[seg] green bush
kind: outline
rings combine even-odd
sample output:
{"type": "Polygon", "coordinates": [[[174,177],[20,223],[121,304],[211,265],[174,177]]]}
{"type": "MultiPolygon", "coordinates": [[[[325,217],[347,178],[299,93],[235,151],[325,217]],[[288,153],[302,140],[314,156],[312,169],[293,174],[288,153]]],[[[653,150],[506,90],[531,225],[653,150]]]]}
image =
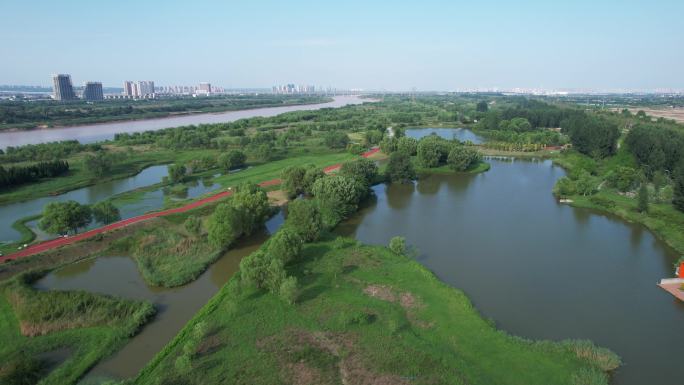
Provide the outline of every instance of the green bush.
{"type": "Polygon", "coordinates": [[[404,237],[399,236],[395,236],[390,240],[389,245],[389,249],[394,253],[398,255],[405,255],[406,253],[406,242],[404,237]]]}
{"type": "Polygon", "coordinates": [[[192,215],[191,214],[184,222],[184,226],[187,231],[191,234],[196,235],[200,235],[202,231],[202,222],[200,218],[196,216],[192,215]]]}
{"type": "Polygon", "coordinates": [[[292,229],[288,227],[284,227],[278,231],[268,241],[266,248],[266,252],[272,257],[280,259],[285,264],[290,263],[298,258],[301,252],[302,246],[302,238],[292,229]]]}
{"type": "Polygon", "coordinates": [[[291,276],[284,279],[281,284],[279,290],[279,296],[286,302],[290,304],[294,304],[297,298],[299,290],[298,286],[297,277],[291,276]]]}

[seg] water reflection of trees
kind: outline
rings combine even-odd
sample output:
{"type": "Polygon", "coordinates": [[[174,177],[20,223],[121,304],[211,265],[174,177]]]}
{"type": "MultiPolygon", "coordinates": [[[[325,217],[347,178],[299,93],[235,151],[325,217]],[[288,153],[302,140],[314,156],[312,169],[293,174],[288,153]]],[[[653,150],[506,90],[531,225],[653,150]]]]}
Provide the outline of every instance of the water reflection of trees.
{"type": "Polygon", "coordinates": [[[442,183],[436,175],[421,175],[416,184],[416,190],[422,195],[432,195],[436,194],[439,190],[441,183],[442,183]]]}
{"type": "Polygon", "coordinates": [[[415,183],[406,183],[402,184],[396,183],[392,183],[394,184],[389,184],[385,190],[387,201],[389,206],[394,209],[401,209],[407,207],[416,188],[415,183]]]}

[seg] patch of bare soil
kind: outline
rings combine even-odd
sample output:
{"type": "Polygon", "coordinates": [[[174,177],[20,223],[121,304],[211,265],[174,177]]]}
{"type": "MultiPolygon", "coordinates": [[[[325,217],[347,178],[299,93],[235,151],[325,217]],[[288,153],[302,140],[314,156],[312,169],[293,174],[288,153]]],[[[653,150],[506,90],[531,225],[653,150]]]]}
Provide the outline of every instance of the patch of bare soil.
{"type": "Polygon", "coordinates": [[[391,302],[395,302],[397,298],[390,287],[382,285],[369,285],[364,289],[364,293],[370,296],[386,301],[391,302]]]}
{"type": "MultiPolygon", "coordinates": [[[[638,111],[642,110],[648,115],[657,118],[661,117],[667,119],[675,120],[676,122],[680,123],[684,122],[684,108],[629,108],[629,111],[634,114],[638,113],[638,111]]],[[[621,109],[614,109],[617,111],[621,111],[621,109]]]]}
{"type": "Polygon", "coordinates": [[[372,297],[386,301],[400,304],[406,311],[407,318],[412,324],[424,329],[433,327],[434,323],[421,320],[417,317],[416,310],[422,306],[422,304],[416,296],[409,292],[404,292],[397,295],[391,287],[383,285],[369,285],[364,289],[364,293],[372,297]]]}
{"type": "Polygon", "coordinates": [[[273,190],[275,191],[271,191],[267,192],[268,199],[270,204],[274,206],[282,206],[286,204],[289,200],[286,193],[282,190],[273,190]]]}
{"type": "Polygon", "coordinates": [[[411,292],[404,292],[398,295],[394,293],[393,289],[391,287],[384,285],[369,285],[364,289],[364,293],[372,297],[373,297],[390,302],[397,302],[405,309],[415,308],[419,305],[419,301],[411,292]]]}
{"type": "Polygon", "coordinates": [[[290,373],[290,377],[293,385],[300,385],[321,384],[325,383],[322,375],[321,371],[306,364],[300,361],[296,363],[287,365],[288,371],[290,373]]]}
{"type": "Polygon", "coordinates": [[[345,385],[409,385],[406,380],[397,375],[377,373],[369,369],[360,353],[355,349],[352,335],[340,333],[336,334],[327,332],[313,332],[296,330],[286,332],[285,336],[276,336],[267,341],[258,342],[257,346],[270,350],[277,345],[289,347],[277,352],[287,375],[293,384],[324,384],[341,382],[345,385]],[[324,373],[321,369],[313,367],[302,361],[287,363],[288,355],[294,355],[308,348],[313,348],[332,355],[337,361],[335,378],[330,378],[330,373],[324,373]]]}

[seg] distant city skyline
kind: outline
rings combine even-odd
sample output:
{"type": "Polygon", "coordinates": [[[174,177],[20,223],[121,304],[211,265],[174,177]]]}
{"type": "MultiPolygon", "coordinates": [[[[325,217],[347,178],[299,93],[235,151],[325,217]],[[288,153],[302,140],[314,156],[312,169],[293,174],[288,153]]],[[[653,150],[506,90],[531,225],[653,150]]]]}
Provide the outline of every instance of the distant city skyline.
{"type": "Polygon", "coordinates": [[[672,0],[579,0],[571,2],[551,2],[538,0],[469,2],[426,0],[419,2],[391,1],[364,2],[357,0],[342,2],[267,1],[229,2],[198,0],[191,3],[172,1],[146,1],[91,2],[83,0],[60,2],[40,0],[29,2],[10,1],[0,2],[0,13],[6,17],[0,27],[4,45],[0,71],[0,84],[47,85],[51,73],[70,73],[74,85],[96,80],[106,87],[120,87],[124,79],[154,79],[157,84],[196,84],[202,80],[227,88],[268,88],[281,83],[328,85],[341,89],[446,91],[464,89],[540,89],[633,90],[684,89],[681,65],[684,60],[684,24],[680,19],[684,12],[684,2],[672,0]],[[125,23],[132,12],[146,19],[147,23],[125,23]]]}

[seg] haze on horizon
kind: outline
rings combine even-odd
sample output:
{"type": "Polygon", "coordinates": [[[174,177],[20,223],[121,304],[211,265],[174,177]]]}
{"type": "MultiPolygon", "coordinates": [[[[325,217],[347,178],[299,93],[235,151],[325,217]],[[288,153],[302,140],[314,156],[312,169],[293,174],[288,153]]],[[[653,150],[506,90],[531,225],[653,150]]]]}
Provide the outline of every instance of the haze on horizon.
{"type": "Polygon", "coordinates": [[[133,1],[99,2],[75,0],[69,2],[8,0],[0,3],[3,58],[0,62],[0,84],[49,85],[51,73],[71,73],[75,86],[87,81],[101,81],[106,86],[120,87],[124,80],[153,79],[158,85],[193,84],[206,80],[223,87],[269,87],[275,84],[291,83],[382,90],[445,90],[492,87],[513,88],[620,90],[684,89],[681,67],[684,60],[684,2],[673,0],[581,0],[561,3],[548,1],[449,1],[425,0],[418,2],[352,0],[334,3],[318,1],[271,1],[229,2],[198,0],[189,3],[178,1],[133,1]]]}

